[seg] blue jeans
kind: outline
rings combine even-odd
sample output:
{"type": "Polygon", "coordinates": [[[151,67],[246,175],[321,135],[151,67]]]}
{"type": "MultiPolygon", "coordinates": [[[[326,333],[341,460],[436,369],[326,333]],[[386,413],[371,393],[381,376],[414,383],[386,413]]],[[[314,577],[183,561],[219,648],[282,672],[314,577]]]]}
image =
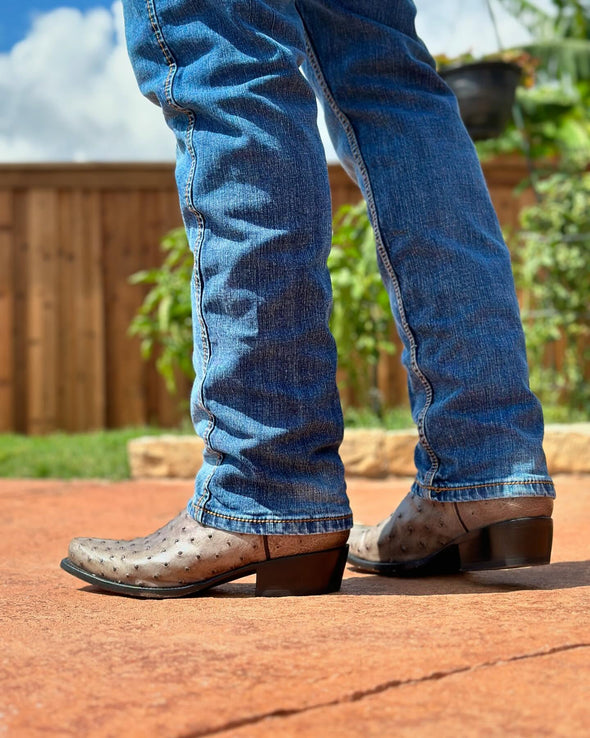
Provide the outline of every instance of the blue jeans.
{"type": "Polygon", "coordinates": [[[436,73],[432,59],[414,29],[414,3],[405,0],[124,0],[128,49],[141,91],[161,108],[177,139],[177,182],[188,239],[194,255],[193,306],[195,383],[190,402],[195,428],[205,441],[204,460],[188,510],[201,523],[238,532],[276,534],[319,533],[350,528],[351,518],[339,452],[344,425],[336,384],[336,349],[328,327],[332,291],[326,261],[331,243],[331,214],[327,167],[316,123],[315,92],[323,104],[334,145],[345,167],[362,188],[375,230],[380,267],[403,344],[412,410],[419,431],[414,492],[430,500],[463,501],[515,496],[554,496],[542,449],[543,422],[539,403],[529,389],[524,342],[508,255],[473,147],[461,122],[455,98],[436,73]]]}

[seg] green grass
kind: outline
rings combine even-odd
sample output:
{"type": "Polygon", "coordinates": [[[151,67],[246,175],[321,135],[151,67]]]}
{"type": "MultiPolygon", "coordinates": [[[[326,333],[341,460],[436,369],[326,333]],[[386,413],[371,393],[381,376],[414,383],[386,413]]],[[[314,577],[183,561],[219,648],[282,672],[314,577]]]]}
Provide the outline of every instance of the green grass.
{"type": "Polygon", "coordinates": [[[99,478],[113,480],[127,479],[130,475],[126,449],[127,441],[138,436],[177,432],[150,427],[73,434],[57,433],[41,436],[27,436],[15,434],[0,434],[0,477],[45,478],[99,478]]]}

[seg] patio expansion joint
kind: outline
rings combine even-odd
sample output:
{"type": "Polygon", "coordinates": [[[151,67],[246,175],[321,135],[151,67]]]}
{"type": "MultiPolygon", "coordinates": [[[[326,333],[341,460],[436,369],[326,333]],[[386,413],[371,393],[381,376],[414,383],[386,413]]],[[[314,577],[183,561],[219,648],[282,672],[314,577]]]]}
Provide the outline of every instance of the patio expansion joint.
{"type": "Polygon", "coordinates": [[[549,656],[569,651],[590,648],[590,641],[563,645],[478,664],[459,667],[445,671],[436,671],[421,677],[402,680],[390,680],[363,690],[359,690],[335,699],[298,708],[272,710],[267,712],[229,721],[215,728],[199,730],[179,736],[179,738],[204,738],[208,736],[218,735],[230,730],[235,730],[249,725],[253,725],[272,718],[286,718],[324,708],[337,706],[343,704],[357,702],[369,697],[403,687],[440,680],[457,675],[481,670],[516,662],[549,656]]]}

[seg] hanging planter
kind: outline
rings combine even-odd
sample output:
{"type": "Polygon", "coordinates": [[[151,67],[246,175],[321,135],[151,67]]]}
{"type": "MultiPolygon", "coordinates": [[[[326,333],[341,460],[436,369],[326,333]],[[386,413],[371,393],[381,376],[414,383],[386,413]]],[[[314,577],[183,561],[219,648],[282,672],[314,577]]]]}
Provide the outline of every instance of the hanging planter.
{"type": "Polygon", "coordinates": [[[438,72],[454,92],[458,100],[461,117],[472,139],[476,141],[499,136],[503,132],[511,117],[517,87],[523,75],[523,70],[518,64],[501,60],[484,60],[465,64],[443,66],[438,72]]]}

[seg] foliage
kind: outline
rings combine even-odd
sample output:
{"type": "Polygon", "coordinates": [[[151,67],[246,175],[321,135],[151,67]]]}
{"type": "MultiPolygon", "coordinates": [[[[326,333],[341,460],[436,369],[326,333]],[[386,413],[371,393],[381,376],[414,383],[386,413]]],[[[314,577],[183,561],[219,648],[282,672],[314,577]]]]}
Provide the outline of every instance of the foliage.
{"type": "MultiPolygon", "coordinates": [[[[511,123],[500,137],[476,143],[481,160],[502,154],[526,152],[531,159],[557,159],[569,167],[573,164],[579,167],[590,160],[590,120],[587,113],[590,107],[590,0],[551,0],[551,8],[546,3],[529,0],[495,0],[531,33],[533,42],[519,49],[506,50],[483,58],[499,58],[519,64],[523,69],[523,81],[517,92],[515,111],[516,123],[511,123]]],[[[452,60],[438,56],[439,65],[465,63],[476,60],[471,52],[452,60]]],[[[490,3],[490,14],[499,37],[494,14],[490,3]]]]}
{"type": "Polygon", "coordinates": [[[590,40],[570,39],[552,39],[544,41],[535,41],[526,45],[525,50],[535,61],[538,74],[542,81],[553,79],[563,79],[575,84],[581,81],[590,80],[590,40]]]}
{"type": "Polygon", "coordinates": [[[175,372],[179,370],[191,380],[194,376],[191,357],[193,344],[191,314],[190,292],[189,288],[193,266],[193,257],[189,248],[184,228],[178,228],[170,232],[164,237],[161,246],[166,255],[162,267],[136,272],[130,279],[130,283],[153,285],[130,326],[130,334],[138,336],[141,340],[142,357],[147,360],[157,350],[156,368],[165,380],[168,391],[175,394],[177,387],[175,372]]]}
{"type": "Polygon", "coordinates": [[[531,367],[531,381],[533,388],[544,402],[554,405],[558,403],[568,408],[570,417],[575,417],[576,413],[588,416],[590,412],[590,383],[583,375],[590,362],[590,173],[572,174],[561,172],[552,175],[537,185],[543,202],[522,210],[520,217],[522,229],[518,237],[518,260],[515,271],[518,285],[522,288],[527,299],[523,306],[523,318],[531,367]],[[546,368],[547,359],[558,346],[564,358],[559,364],[546,368]]]}
{"type": "Polygon", "coordinates": [[[378,271],[375,242],[365,203],[361,202],[353,206],[345,205],[337,212],[334,220],[333,245],[328,261],[332,282],[334,301],[330,324],[337,346],[339,368],[343,370],[348,385],[352,387],[357,403],[368,404],[379,410],[380,406],[376,378],[376,366],[381,353],[393,353],[394,345],[389,339],[393,322],[388,297],[378,271]]]}
{"type": "Polygon", "coordinates": [[[501,154],[527,151],[532,159],[546,161],[555,158],[564,168],[581,167],[590,160],[590,119],[587,112],[590,107],[590,82],[579,82],[575,85],[567,80],[562,81],[554,80],[526,89],[518,87],[517,94],[518,111],[521,117],[518,127],[512,122],[500,137],[476,143],[478,154],[482,160],[501,154]]]}

